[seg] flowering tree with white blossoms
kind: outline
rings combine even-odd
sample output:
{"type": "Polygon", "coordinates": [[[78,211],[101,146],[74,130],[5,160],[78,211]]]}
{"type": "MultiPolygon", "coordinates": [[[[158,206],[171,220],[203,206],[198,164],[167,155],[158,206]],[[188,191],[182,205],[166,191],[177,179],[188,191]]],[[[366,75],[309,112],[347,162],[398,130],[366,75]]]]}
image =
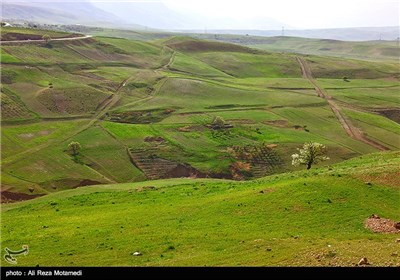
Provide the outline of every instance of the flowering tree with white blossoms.
{"type": "Polygon", "coordinates": [[[297,166],[301,164],[302,165],[306,165],[309,170],[313,164],[317,164],[319,162],[324,161],[329,159],[329,157],[325,156],[326,152],[326,147],[322,144],[314,142],[308,142],[304,144],[302,148],[298,148],[299,153],[293,154],[292,157],[292,165],[297,166]]]}

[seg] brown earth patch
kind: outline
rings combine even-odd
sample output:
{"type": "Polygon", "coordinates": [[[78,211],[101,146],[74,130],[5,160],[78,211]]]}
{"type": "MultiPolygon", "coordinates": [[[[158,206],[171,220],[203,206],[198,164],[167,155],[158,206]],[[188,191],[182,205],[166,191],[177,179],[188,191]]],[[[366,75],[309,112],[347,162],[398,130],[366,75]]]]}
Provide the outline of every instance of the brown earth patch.
{"type": "Polygon", "coordinates": [[[195,126],[197,125],[190,125],[188,126],[184,126],[177,129],[178,131],[183,132],[191,132],[195,131],[199,132],[204,131],[204,126],[199,125],[195,126]]]}
{"type": "Polygon", "coordinates": [[[371,230],[376,233],[400,233],[400,222],[396,222],[392,220],[379,217],[378,215],[372,214],[365,222],[365,227],[371,230]]]}
{"type": "Polygon", "coordinates": [[[297,130],[306,130],[307,132],[306,126],[296,125],[289,125],[289,122],[286,120],[273,120],[269,121],[263,121],[262,123],[267,125],[282,128],[289,128],[297,130]]]}
{"type": "MultiPolygon", "coordinates": [[[[27,34],[10,32],[1,35],[1,40],[3,41],[7,41],[26,40],[41,40],[43,39],[43,35],[35,34],[27,34]]],[[[56,38],[70,38],[83,36],[80,34],[67,34],[69,35],[53,37],[56,38]]]]}
{"type": "Polygon", "coordinates": [[[138,111],[134,111],[116,112],[111,114],[108,119],[109,121],[122,123],[145,124],[156,123],[161,121],[171,115],[175,110],[173,109],[154,109],[150,110],[138,111]]]}
{"type": "Polygon", "coordinates": [[[167,44],[170,47],[175,50],[191,52],[234,52],[255,53],[253,54],[262,53],[261,51],[238,45],[227,43],[208,41],[186,40],[187,41],[175,42],[167,44]]]}
{"type": "Polygon", "coordinates": [[[140,187],[136,188],[136,191],[138,192],[147,191],[151,191],[156,190],[158,189],[154,186],[142,186],[144,187],[140,187]]]}
{"type": "Polygon", "coordinates": [[[391,120],[400,124],[400,109],[394,108],[389,108],[387,109],[381,109],[373,111],[391,120]]]}
{"type": "Polygon", "coordinates": [[[32,34],[26,34],[10,32],[8,33],[2,34],[1,37],[2,41],[6,41],[23,40],[43,40],[42,35],[32,34]]]}
{"type": "Polygon", "coordinates": [[[85,180],[81,180],[78,184],[73,187],[73,188],[77,188],[86,186],[97,185],[98,185],[103,183],[97,181],[88,179],[83,179],[85,180]]]}
{"type": "Polygon", "coordinates": [[[296,130],[304,130],[306,129],[302,126],[298,125],[293,125],[292,127],[296,130]]]}
{"type": "Polygon", "coordinates": [[[160,143],[165,142],[165,139],[161,137],[153,137],[149,136],[145,138],[144,141],[149,143],[153,142],[160,143]]]}
{"type": "Polygon", "coordinates": [[[190,132],[191,130],[191,126],[186,126],[178,128],[178,131],[183,132],[190,132]]]}
{"type": "Polygon", "coordinates": [[[101,182],[95,181],[90,179],[86,179],[68,178],[64,178],[66,179],[61,179],[48,181],[40,183],[40,187],[50,190],[56,190],[73,189],[85,186],[95,185],[104,184],[101,182]]]}
{"type": "Polygon", "coordinates": [[[178,164],[177,166],[165,174],[164,176],[167,176],[164,178],[183,178],[181,177],[190,178],[203,178],[207,176],[191,166],[187,164],[178,164]]]}
{"type": "Polygon", "coordinates": [[[270,145],[263,144],[252,146],[253,145],[243,146],[237,146],[229,147],[227,150],[228,153],[237,160],[243,163],[248,163],[250,166],[250,170],[246,170],[242,169],[241,174],[245,177],[250,176],[254,178],[258,178],[263,177],[277,172],[282,169],[283,162],[278,152],[274,151],[270,145]]]}
{"type": "Polygon", "coordinates": [[[39,194],[31,195],[23,193],[6,191],[1,191],[1,203],[10,203],[27,200],[34,199],[34,198],[43,196],[45,194],[39,194]]]}
{"type": "Polygon", "coordinates": [[[58,113],[71,114],[87,113],[95,111],[99,104],[102,104],[106,99],[110,98],[110,94],[97,90],[93,88],[83,86],[74,88],[62,89],[49,88],[42,91],[38,94],[37,99],[40,103],[46,107],[49,111],[58,113]]]}
{"type": "Polygon", "coordinates": [[[271,149],[274,148],[278,147],[278,145],[276,144],[270,144],[266,145],[266,147],[271,149]]]}

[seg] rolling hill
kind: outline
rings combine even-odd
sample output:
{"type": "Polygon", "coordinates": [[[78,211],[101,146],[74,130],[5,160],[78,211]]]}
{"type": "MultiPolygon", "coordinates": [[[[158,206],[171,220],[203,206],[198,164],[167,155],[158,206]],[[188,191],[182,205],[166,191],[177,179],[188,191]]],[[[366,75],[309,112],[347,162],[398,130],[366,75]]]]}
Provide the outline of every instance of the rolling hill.
{"type": "MultiPolygon", "coordinates": [[[[9,42],[1,45],[1,153],[2,247],[17,247],[28,243],[30,250],[29,255],[18,258],[19,266],[354,266],[364,256],[375,266],[399,266],[395,222],[399,220],[399,167],[400,131],[399,70],[397,61],[373,61],[267,51],[234,44],[180,36],[144,41],[102,36],[63,40],[9,42]],[[306,171],[291,165],[291,155],[308,140],[326,144],[329,160],[306,171]],[[82,148],[78,155],[72,155],[67,146],[73,141],[79,142],[82,148]],[[224,126],[215,126],[214,120],[223,118],[224,126]],[[383,235],[372,230],[390,232],[383,235]]],[[[43,36],[48,30],[2,27],[2,36],[11,33],[21,36],[43,36]]],[[[52,38],[74,36],[54,31],[52,38]]]]}
{"type": "MultiPolygon", "coordinates": [[[[371,219],[371,214],[378,215],[383,219],[399,220],[399,151],[364,156],[327,167],[272,176],[254,181],[244,182],[204,179],[180,179],[88,187],[60,192],[25,202],[2,205],[2,246],[17,248],[22,244],[29,244],[29,254],[18,258],[18,266],[228,266],[356,266],[361,258],[366,257],[372,266],[399,266],[397,234],[399,230],[383,227],[374,228],[392,230],[392,233],[376,233],[365,226],[371,219]]],[[[2,266],[10,266],[2,259],[2,266]]]]}
{"type": "Polygon", "coordinates": [[[26,44],[21,43],[2,45],[2,191],[39,195],[84,185],[104,183],[119,183],[176,177],[202,177],[250,179],[292,170],[289,157],[304,142],[312,140],[327,144],[332,163],[381,149],[399,149],[398,98],[398,68],[393,62],[372,62],[312,56],[306,56],[303,60],[313,78],[305,77],[296,55],[261,51],[237,45],[200,40],[187,37],[175,37],[149,42],[106,37],[95,37],[71,41],[55,41],[26,44]],[[81,159],[77,162],[65,151],[70,141],[79,141],[83,147],[81,159]],[[230,129],[216,130],[210,128],[213,118],[222,117],[229,125],[230,129]],[[315,91],[316,82],[325,99],[315,91]],[[343,128],[344,121],[351,127],[350,131],[343,128]]]}

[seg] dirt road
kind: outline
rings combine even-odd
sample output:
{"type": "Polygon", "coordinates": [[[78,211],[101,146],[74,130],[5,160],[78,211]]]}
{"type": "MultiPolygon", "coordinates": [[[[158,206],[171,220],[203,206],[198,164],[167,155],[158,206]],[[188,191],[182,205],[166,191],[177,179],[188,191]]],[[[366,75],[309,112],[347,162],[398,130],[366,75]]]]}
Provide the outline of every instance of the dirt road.
{"type": "Polygon", "coordinates": [[[373,147],[379,150],[385,151],[390,149],[383,145],[365,136],[363,132],[358,128],[353,125],[343,114],[340,107],[334,101],[331,96],[327,96],[324,92],[322,88],[318,85],[316,81],[313,77],[311,69],[306,61],[300,57],[296,57],[301,69],[303,78],[308,79],[313,85],[318,96],[326,100],[343,128],[350,137],[356,140],[360,141],[373,147]]]}

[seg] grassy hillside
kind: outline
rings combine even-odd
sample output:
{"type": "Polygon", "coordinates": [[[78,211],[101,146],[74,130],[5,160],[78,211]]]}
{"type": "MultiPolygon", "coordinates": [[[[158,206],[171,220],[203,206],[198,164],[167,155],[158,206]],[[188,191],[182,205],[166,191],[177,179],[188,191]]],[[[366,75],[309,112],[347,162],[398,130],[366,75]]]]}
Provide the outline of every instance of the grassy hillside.
{"type": "Polygon", "coordinates": [[[14,27],[8,26],[10,27],[0,27],[1,39],[2,41],[25,40],[29,39],[34,40],[42,39],[43,35],[48,35],[52,38],[67,38],[69,37],[84,36],[80,34],[59,31],[47,30],[32,28],[24,28],[14,27]]]}
{"type": "MultiPolygon", "coordinates": [[[[399,266],[397,235],[374,233],[364,227],[364,221],[372,214],[399,221],[399,151],[364,156],[327,167],[272,176],[253,181],[243,182],[202,179],[180,179],[112,185],[86,187],[57,193],[26,202],[2,205],[2,247],[18,248],[23,244],[29,244],[29,255],[18,257],[18,265],[26,266],[237,266],[354,266],[363,257],[367,257],[372,266],[399,266]],[[136,251],[141,252],[142,256],[133,256],[136,251]]],[[[2,260],[2,265],[9,265],[2,260]]]]}
{"type": "MultiPolygon", "coordinates": [[[[181,177],[207,177],[246,180],[298,169],[291,165],[290,155],[306,141],[317,141],[327,146],[331,164],[360,155],[377,151],[376,147],[349,137],[326,100],[317,96],[314,84],[303,77],[299,61],[295,55],[262,51],[236,45],[176,36],[151,42],[105,37],[86,38],[74,41],[52,41],[45,43],[5,45],[1,46],[2,62],[2,190],[32,195],[45,194],[86,185],[136,182],[148,180],[181,177]],[[78,161],[68,153],[67,146],[72,140],[82,143],[82,150],[78,161]],[[217,115],[225,120],[226,128],[215,130],[211,124],[217,115]]],[[[316,80],[327,96],[339,104],[345,117],[366,135],[392,151],[400,147],[396,141],[399,133],[397,97],[398,85],[398,69],[393,62],[372,62],[313,56],[303,56],[316,80]],[[342,79],[346,74],[348,81],[342,79]]]]}
{"type": "MultiPolygon", "coordinates": [[[[359,41],[353,37],[350,42],[345,39],[331,40],[333,39],[310,39],[315,37],[304,34],[300,37],[293,37],[297,35],[281,36],[276,36],[281,31],[266,32],[265,36],[260,33],[258,36],[248,34],[244,35],[238,35],[246,31],[237,31],[238,34],[219,34],[224,32],[220,30],[216,34],[212,34],[212,31],[206,34],[201,32],[195,33],[181,33],[153,31],[139,31],[96,28],[86,28],[85,32],[97,36],[106,36],[126,38],[128,39],[149,41],[154,40],[167,40],[172,36],[189,36],[195,39],[213,40],[216,41],[236,44],[266,51],[292,53],[348,58],[372,61],[382,61],[397,60],[399,55],[399,48],[395,40],[390,41],[386,40],[365,41],[377,39],[382,31],[370,30],[364,30],[367,36],[360,35],[359,41]]],[[[343,35],[346,30],[340,29],[336,29],[337,37],[346,38],[343,35]]],[[[317,36],[321,38],[333,30],[319,30],[324,33],[317,36]]],[[[360,34],[360,29],[351,31],[360,34]]],[[[393,34],[396,33],[397,28],[393,27],[393,34]]],[[[397,37],[394,35],[389,37],[393,38],[397,37]]],[[[250,34],[256,31],[249,31],[250,34]]],[[[294,31],[286,31],[290,33],[294,31]]]]}
{"type": "Polygon", "coordinates": [[[395,63],[268,52],[230,44],[183,37],[172,37],[150,42],[107,37],[94,37],[71,41],[51,41],[47,43],[1,45],[1,151],[2,247],[17,248],[25,244],[29,245],[29,255],[18,257],[18,265],[25,266],[326,266],[353,266],[364,256],[375,266],[400,266],[395,233],[374,233],[363,224],[373,214],[399,222],[400,127],[398,93],[399,72],[395,63]],[[291,155],[308,140],[325,144],[330,160],[308,171],[291,165],[291,155]],[[74,157],[67,146],[72,141],[78,141],[83,148],[74,157]],[[218,116],[225,121],[221,127],[212,123],[218,116]],[[357,139],[346,126],[357,132],[357,139]],[[376,153],[378,149],[391,151],[376,153]]]}
{"type": "Polygon", "coordinates": [[[263,37],[258,37],[254,38],[243,38],[239,43],[258,49],[272,51],[306,54],[314,55],[339,57],[366,60],[380,60],[393,61],[398,59],[400,52],[398,45],[396,41],[380,41],[352,42],[335,40],[317,39],[313,39],[294,37],[271,37],[267,38],[263,37]]]}

